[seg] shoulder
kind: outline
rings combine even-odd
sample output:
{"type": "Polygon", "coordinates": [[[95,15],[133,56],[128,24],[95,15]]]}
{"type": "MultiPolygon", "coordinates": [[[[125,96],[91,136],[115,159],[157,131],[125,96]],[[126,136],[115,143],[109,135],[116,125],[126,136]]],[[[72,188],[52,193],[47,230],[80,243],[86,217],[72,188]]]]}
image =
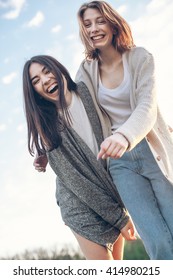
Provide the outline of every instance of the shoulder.
{"type": "Polygon", "coordinates": [[[146,49],[143,47],[135,47],[125,53],[125,55],[130,66],[134,67],[136,69],[141,66],[145,63],[146,64],[152,64],[153,66],[154,60],[153,55],[146,49]]]}
{"type": "Polygon", "coordinates": [[[126,52],[126,54],[127,56],[137,60],[145,59],[146,58],[152,56],[152,55],[146,48],[142,47],[135,47],[130,50],[126,52]]]}
{"type": "Polygon", "coordinates": [[[130,52],[134,54],[139,54],[137,55],[141,54],[145,54],[150,52],[145,48],[143,47],[135,47],[131,49],[130,52]]]}
{"type": "Polygon", "coordinates": [[[75,80],[76,82],[83,81],[88,84],[88,83],[92,77],[93,80],[96,75],[97,75],[98,71],[98,61],[96,60],[88,60],[86,59],[82,61],[77,72],[75,80]]]}
{"type": "Polygon", "coordinates": [[[82,69],[88,72],[89,72],[98,67],[98,60],[94,59],[95,60],[84,59],[81,63],[79,69],[79,70],[82,69]]]}

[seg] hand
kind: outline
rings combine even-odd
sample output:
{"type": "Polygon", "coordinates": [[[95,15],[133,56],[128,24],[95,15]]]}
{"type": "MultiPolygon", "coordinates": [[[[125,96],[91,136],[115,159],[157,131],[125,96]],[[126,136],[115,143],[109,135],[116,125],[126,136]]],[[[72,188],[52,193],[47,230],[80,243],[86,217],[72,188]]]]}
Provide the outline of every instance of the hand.
{"type": "Polygon", "coordinates": [[[122,228],[121,231],[122,236],[128,241],[133,241],[137,239],[135,235],[135,231],[134,226],[130,218],[129,220],[125,227],[122,228]]]}
{"type": "Polygon", "coordinates": [[[171,134],[173,132],[173,128],[172,127],[168,125],[168,128],[171,134]]]}
{"type": "Polygon", "coordinates": [[[37,156],[34,161],[33,164],[35,168],[38,172],[45,172],[46,170],[46,168],[48,161],[46,154],[45,155],[37,156]]]}
{"type": "Polygon", "coordinates": [[[117,132],[117,133],[114,134],[106,138],[102,143],[100,147],[100,150],[98,154],[97,159],[101,158],[104,159],[109,158],[107,157],[116,158],[120,158],[124,153],[127,149],[129,144],[125,137],[121,134],[117,132]]]}

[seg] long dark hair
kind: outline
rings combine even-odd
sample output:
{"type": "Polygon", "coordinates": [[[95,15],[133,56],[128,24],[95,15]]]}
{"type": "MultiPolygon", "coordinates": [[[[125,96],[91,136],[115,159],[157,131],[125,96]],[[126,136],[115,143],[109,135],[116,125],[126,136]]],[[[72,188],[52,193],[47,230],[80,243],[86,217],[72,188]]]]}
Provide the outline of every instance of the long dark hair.
{"type": "Polygon", "coordinates": [[[86,58],[93,59],[99,59],[99,51],[98,49],[94,49],[91,41],[88,35],[85,27],[83,21],[83,16],[85,12],[88,8],[97,9],[98,9],[102,16],[104,17],[111,27],[115,35],[113,35],[113,39],[112,43],[115,48],[121,53],[123,53],[128,50],[135,46],[133,40],[131,29],[129,25],[125,20],[125,19],[120,16],[116,10],[112,8],[110,4],[109,4],[104,1],[90,1],[81,5],[81,6],[78,11],[77,15],[79,24],[79,32],[81,40],[85,48],[85,52],[86,58]]]}
{"type": "Polygon", "coordinates": [[[66,101],[64,95],[64,86],[63,75],[67,82],[67,87],[69,91],[76,91],[77,87],[76,83],[72,80],[68,71],[63,65],[54,58],[50,56],[46,55],[38,55],[33,57],[25,63],[23,70],[23,86],[24,108],[25,113],[26,117],[28,134],[28,149],[31,155],[34,155],[36,149],[37,154],[42,154],[49,150],[52,150],[58,147],[61,143],[61,132],[66,126],[69,122],[69,118],[66,101]],[[29,70],[32,63],[34,62],[43,65],[53,73],[57,81],[58,85],[59,92],[58,109],[55,103],[49,101],[41,97],[35,90],[30,79],[29,70]]]}

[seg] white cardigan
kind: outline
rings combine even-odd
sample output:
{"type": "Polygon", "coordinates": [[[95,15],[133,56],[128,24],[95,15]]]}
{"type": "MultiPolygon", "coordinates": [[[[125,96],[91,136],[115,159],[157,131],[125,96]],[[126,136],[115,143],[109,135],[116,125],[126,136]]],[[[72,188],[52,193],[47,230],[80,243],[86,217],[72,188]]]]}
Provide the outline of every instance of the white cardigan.
{"type": "MultiPolygon", "coordinates": [[[[150,148],[160,168],[169,181],[173,184],[173,138],[161,114],[157,105],[157,100],[155,86],[154,63],[153,56],[145,49],[140,47],[136,47],[125,53],[129,67],[131,80],[130,99],[131,108],[133,112],[127,121],[115,131],[122,133],[129,141],[129,150],[133,149],[142,139],[146,137],[150,148]]],[[[81,64],[76,76],[76,82],[82,81],[86,84],[91,94],[101,121],[104,137],[111,135],[111,126],[110,121],[106,113],[99,104],[98,99],[98,87],[99,81],[98,60],[84,60],[81,64]]]]}

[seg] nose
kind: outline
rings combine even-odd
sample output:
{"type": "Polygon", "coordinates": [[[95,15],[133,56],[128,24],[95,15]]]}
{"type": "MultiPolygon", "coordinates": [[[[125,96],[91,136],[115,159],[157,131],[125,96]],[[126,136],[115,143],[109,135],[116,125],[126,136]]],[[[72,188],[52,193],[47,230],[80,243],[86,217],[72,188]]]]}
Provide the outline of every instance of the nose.
{"type": "Polygon", "coordinates": [[[42,83],[43,85],[47,85],[49,83],[50,79],[51,78],[47,75],[43,75],[42,78],[42,83]]]}
{"type": "Polygon", "coordinates": [[[97,24],[95,23],[94,22],[91,26],[90,31],[92,33],[97,33],[99,29],[97,24]]]}

